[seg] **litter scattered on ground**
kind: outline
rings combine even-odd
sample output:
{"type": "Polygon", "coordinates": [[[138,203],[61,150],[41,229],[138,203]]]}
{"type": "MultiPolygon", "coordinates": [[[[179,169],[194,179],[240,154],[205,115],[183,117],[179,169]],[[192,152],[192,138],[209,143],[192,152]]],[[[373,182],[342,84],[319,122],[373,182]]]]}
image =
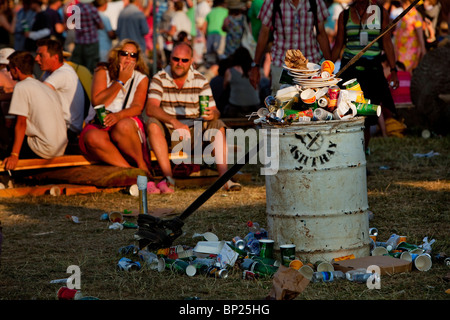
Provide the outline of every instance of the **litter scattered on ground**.
{"type": "Polygon", "coordinates": [[[417,158],[430,158],[441,154],[437,152],[434,152],[433,150],[429,152],[424,154],[418,153],[414,153],[413,156],[417,158]]]}

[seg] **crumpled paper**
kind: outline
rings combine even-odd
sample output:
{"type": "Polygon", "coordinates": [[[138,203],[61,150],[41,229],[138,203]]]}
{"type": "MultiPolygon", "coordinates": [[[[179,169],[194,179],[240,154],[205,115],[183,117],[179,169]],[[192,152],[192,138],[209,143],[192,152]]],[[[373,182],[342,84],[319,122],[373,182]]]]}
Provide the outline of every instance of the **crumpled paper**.
{"type": "Polygon", "coordinates": [[[300,293],[304,291],[308,284],[309,284],[310,280],[302,275],[298,270],[280,265],[278,271],[274,274],[273,279],[273,286],[266,299],[273,300],[292,300],[296,298],[300,293]]]}

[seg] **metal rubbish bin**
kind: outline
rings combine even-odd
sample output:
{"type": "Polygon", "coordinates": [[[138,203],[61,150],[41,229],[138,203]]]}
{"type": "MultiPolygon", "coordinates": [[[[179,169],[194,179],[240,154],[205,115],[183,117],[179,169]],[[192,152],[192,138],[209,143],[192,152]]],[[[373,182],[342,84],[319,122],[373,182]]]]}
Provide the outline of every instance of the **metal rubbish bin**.
{"type": "Polygon", "coordinates": [[[274,251],[279,253],[280,244],[296,244],[296,257],[309,262],[326,261],[352,254],[356,257],[368,256],[370,244],[369,233],[366,164],[364,149],[364,117],[359,117],[348,120],[307,122],[285,127],[272,127],[272,136],[276,131],[279,136],[278,173],[265,176],[268,230],[275,243],[274,251]]]}

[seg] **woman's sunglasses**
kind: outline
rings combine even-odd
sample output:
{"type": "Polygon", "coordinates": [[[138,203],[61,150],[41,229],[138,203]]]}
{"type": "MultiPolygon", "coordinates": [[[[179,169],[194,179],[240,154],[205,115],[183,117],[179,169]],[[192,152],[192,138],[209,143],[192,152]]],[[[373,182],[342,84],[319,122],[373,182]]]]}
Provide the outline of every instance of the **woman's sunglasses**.
{"type": "Polygon", "coordinates": [[[186,58],[171,57],[173,58],[171,59],[175,62],[179,62],[180,60],[184,63],[186,63],[190,61],[190,59],[186,58]]]}
{"type": "Polygon", "coordinates": [[[119,51],[119,55],[125,57],[130,56],[132,58],[137,59],[138,55],[138,53],[129,52],[127,51],[121,51],[123,50],[119,51]]]}

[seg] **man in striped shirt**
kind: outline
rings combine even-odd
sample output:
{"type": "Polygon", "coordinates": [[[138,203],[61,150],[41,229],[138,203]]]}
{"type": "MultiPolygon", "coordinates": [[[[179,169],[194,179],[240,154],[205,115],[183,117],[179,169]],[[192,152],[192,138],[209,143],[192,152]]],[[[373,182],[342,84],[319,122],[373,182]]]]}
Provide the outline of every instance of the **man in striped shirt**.
{"type": "MultiPolygon", "coordinates": [[[[165,177],[157,186],[162,193],[174,191],[170,188],[175,184],[172,175],[172,168],[169,160],[168,145],[171,141],[173,131],[178,131],[181,140],[192,139],[194,131],[194,121],[201,121],[202,130],[216,129],[219,133],[214,138],[215,159],[219,175],[223,175],[228,169],[226,161],[226,149],[225,124],[219,119],[220,113],[216,106],[208,80],[199,72],[192,68],[193,58],[193,50],[189,44],[182,42],[173,48],[168,66],[156,74],[151,81],[146,109],[146,114],[150,117],[147,121],[147,130],[150,144],[158,160],[159,165],[165,177]],[[199,96],[209,96],[209,106],[200,119],[199,96]]],[[[228,180],[225,190],[240,190],[241,186],[228,180]]],[[[172,147],[180,141],[172,141],[172,147]]]]}
{"type": "Polygon", "coordinates": [[[259,18],[262,23],[255,54],[254,63],[250,72],[250,80],[255,88],[259,84],[260,76],[260,68],[259,64],[263,56],[265,48],[269,40],[270,32],[273,32],[273,43],[271,52],[272,58],[271,68],[272,80],[272,91],[275,95],[280,86],[279,81],[281,74],[286,51],[292,49],[299,49],[310,62],[319,63],[322,57],[327,60],[331,60],[331,51],[327,35],[325,31],[324,24],[329,14],[324,1],[320,0],[265,0],[259,14],[259,18]],[[279,9],[274,8],[274,4],[278,1],[279,9]],[[310,5],[314,2],[316,3],[314,7],[310,5]]]}

